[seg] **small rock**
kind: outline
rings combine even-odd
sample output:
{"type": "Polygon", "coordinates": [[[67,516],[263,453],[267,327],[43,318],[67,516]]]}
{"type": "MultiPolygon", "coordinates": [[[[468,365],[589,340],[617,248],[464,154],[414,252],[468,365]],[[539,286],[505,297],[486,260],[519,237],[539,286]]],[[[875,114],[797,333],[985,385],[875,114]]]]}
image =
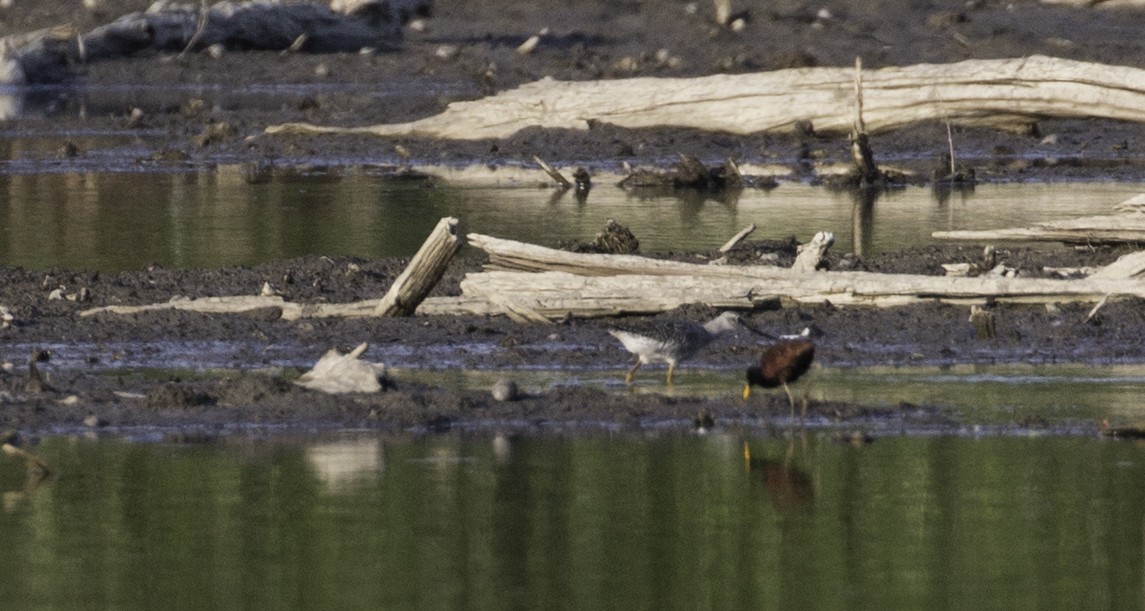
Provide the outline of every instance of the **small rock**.
{"type": "Polygon", "coordinates": [[[144,111],[137,107],[133,107],[129,113],[126,120],[126,124],[128,128],[136,128],[141,126],[145,117],[144,111]]]}
{"type": "Polygon", "coordinates": [[[459,54],[460,48],[454,45],[440,45],[435,52],[435,56],[439,59],[448,61],[454,59],[459,54]]]}
{"type": "Polygon", "coordinates": [[[86,426],[90,428],[101,428],[108,425],[107,421],[94,414],[91,414],[84,418],[83,423],[86,426]]]}
{"type": "Polygon", "coordinates": [[[515,382],[505,379],[500,379],[494,385],[492,391],[493,398],[498,401],[514,401],[520,398],[519,388],[515,382]]]}

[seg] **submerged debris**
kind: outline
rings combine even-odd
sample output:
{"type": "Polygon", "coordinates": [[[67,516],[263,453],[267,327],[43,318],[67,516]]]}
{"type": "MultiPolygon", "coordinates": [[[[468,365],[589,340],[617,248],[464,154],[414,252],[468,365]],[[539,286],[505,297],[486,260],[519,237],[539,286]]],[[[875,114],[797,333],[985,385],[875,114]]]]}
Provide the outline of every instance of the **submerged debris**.
{"type": "Polygon", "coordinates": [[[608,219],[605,227],[592,242],[583,242],[561,243],[561,248],[574,252],[583,253],[610,254],[635,254],[639,252],[639,241],[629,228],[620,224],[613,219],[608,219]]]}
{"type": "Polygon", "coordinates": [[[621,188],[630,189],[652,188],[689,189],[716,191],[743,189],[744,180],[735,161],[729,158],[721,165],[708,168],[694,156],[680,155],[679,161],[671,168],[667,170],[640,168],[632,169],[626,177],[619,182],[621,188]]]}

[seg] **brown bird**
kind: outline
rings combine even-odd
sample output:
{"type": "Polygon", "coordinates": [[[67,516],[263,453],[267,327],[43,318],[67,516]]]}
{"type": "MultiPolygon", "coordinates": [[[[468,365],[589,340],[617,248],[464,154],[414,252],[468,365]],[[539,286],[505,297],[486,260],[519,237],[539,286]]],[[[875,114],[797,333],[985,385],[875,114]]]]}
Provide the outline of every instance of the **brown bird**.
{"type": "MultiPolygon", "coordinates": [[[[808,339],[801,338],[782,341],[766,349],[757,365],[746,370],[746,382],[743,393],[744,400],[749,398],[751,387],[755,385],[767,388],[783,387],[787,394],[791,407],[791,417],[794,418],[794,399],[788,385],[801,377],[809,368],[814,358],[814,344],[808,339]]],[[[806,406],[804,406],[802,415],[805,416],[806,406]]]]}

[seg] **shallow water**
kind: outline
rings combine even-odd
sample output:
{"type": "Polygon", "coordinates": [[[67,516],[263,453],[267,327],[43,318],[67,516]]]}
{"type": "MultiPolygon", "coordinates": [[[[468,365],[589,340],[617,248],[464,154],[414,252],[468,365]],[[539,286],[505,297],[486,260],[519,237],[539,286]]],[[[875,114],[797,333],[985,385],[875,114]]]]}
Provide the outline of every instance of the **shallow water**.
{"type": "MultiPolygon", "coordinates": [[[[554,246],[564,240],[592,240],[610,217],[632,228],[645,251],[714,249],[751,222],[758,227],[752,238],[796,238],[804,242],[820,229],[835,232],[838,250],[870,254],[929,242],[932,230],[986,229],[1111,211],[1114,205],[1144,190],[1142,185],[1119,183],[1011,184],[987,185],[941,198],[928,188],[911,188],[883,195],[872,206],[854,202],[851,195],[800,184],[784,184],[770,191],[747,189],[735,201],[698,196],[635,196],[601,180],[583,203],[570,193],[560,196],[552,188],[539,188],[539,172],[504,171],[496,184],[475,184],[458,175],[428,183],[386,180],[379,170],[314,170],[276,178],[268,184],[248,185],[236,165],[205,172],[137,171],[148,167],[137,163],[134,171],[46,172],[42,161],[25,170],[15,161],[0,164],[0,263],[39,268],[57,267],[111,271],[158,265],[175,268],[202,268],[255,264],[271,260],[313,254],[371,257],[412,255],[441,216],[462,218],[463,230],[554,246]]],[[[108,155],[130,158],[147,154],[144,144],[126,142],[121,150],[109,149],[108,155]]],[[[36,157],[34,152],[10,150],[0,158],[36,157]]],[[[10,141],[9,148],[38,146],[33,139],[10,141]]],[[[52,138],[39,146],[59,146],[52,138]]],[[[105,161],[87,160],[98,168],[105,161]]]]}
{"type": "Polygon", "coordinates": [[[1085,437],[891,437],[857,448],[814,436],[792,440],[749,439],[755,464],[746,469],[739,436],[663,434],[639,438],[589,436],[529,439],[475,434],[392,440],[362,432],[304,441],[231,438],[219,443],[187,446],[52,437],[35,448],[59,473],[36,488],[12,462],[0,462],[0,485],[4,490],[0,529],[7,553],[0,555],[0,590],[7,601],[25,608],[548,608],[607,608],[1140,608],[1142,602],[1145,453],[1140,446],[1085,437]]]}

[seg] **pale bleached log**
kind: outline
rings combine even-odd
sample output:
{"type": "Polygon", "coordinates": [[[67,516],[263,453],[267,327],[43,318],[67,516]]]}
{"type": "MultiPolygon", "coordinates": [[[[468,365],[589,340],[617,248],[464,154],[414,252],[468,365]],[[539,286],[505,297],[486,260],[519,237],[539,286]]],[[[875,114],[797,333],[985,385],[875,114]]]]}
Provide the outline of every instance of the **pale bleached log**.
{"type": "Polygon", "coordinates": [[[810,242],[800,245],[797,250],[797,255],[791,269],[795,272],[805,273],[814,272],[819,269],[821,263],[828,249],[833,245],[835,240],[833,232],[817,232],[810,242]]]}
{"type": "Polygon", "coordinates": [[[383,316],[405,316],[412,315],[418,306],[438,282],[453,256],[462,244],[458,231],[459,222],[457,218],[447,217],[440,220],[434,229],[376,307],[375,314],[383,316]]]}
{"type": "Polygon", "coordinates": [[[1108,278],[1112,279],[1121,278],[1129,278],[1137,276],[1145,272],[1145,251],[1132,252],[1120,257],[1114,262],[1103,267],[1089,276],[1091,278],[1108,278]]]}
{"type": "Polygon", "coordinates": [[[102,313],[131,314],[168,309],[191,311],[203,313],[242,313],[271,308],[279,308],[283,310],[296,306],[296,304],[288,304],[281,296],[257,296],[244,295],[238,296],[207,297],[194,299],[176,298],[166,302],[136,306],[115,305],[93,308],[79,312],[81,318],[102,313]]]}
{"type": "MultiPolygon", "coordinates": [[[[454,102],[440,114],[412,122],[347,128],[294,123],[268,127],[267,133],[349,133],[385,136],[417,136],[463,140],[508,137],[526,127],[586,130],[592,121],[632,128],[675,126],[739,134],[795,131],[811,124],[817,133],[846,135],[853,125],[853,68],[819,67],[733,75],[722,74],[693,78],[642,78],[564,82],[546,78],[481,100],[454,102]]],[[[947,120],[957,123],[1013,128],[1048,117],[1097,117],[1145,123],[1145,70],[1040,56],[881,68],[863,71],[863,113],[866,130],[873,133],[924,121],[947,120]]]]}
{"type": "Polygon", "coordinates": [[[932,301],[972,304],[993,300],[1001,302],[1027,303],[1096,302],[1108,295],[1145,297],[1145,281],[1136,279],[1058,280],[1030,278],[970,278],[853,272],[804,273],[767,279],[710,275],[646,275],[586,276],[563,272],[533,272],[489,271],[466,276],[460,288],[467,295],[499,294],[503,299],[529,303],[533,311],[552,320],[570,314],[579,317],[587,317],[667,311],[681,305],[699,303],[724,308],[752,308],[763,302],[779,300],[797,303],[820,303],[828,301],[835,305],[889,307],[932,301]]]}
{"type": "Polygon", "coordinates": [[[772,266],[715,266],[665,260],[652,259],[636,255],[612,255],[568,252],[532,244],[473,233],[466,235],[469,244],[485,251],[489,256],[489,269],[532,271],[563,271],[581,275],[608,275],[623,274],[745,276],[761,277],[765,276],[784,277],[792,273],[789,269],[772,266]]]}

